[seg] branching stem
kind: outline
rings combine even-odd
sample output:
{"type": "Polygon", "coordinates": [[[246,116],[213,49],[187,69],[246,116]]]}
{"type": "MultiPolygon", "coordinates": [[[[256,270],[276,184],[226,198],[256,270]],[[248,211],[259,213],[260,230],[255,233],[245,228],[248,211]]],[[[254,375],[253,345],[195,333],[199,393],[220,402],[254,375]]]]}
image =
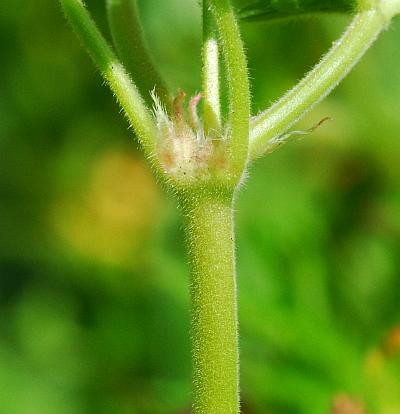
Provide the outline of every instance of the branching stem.
{"type": "Polygon", "coordinates": [[[150,93],[154,89],[156,94],[168,109],[170,108],[170,98],[165,84],[153,63],[153,60],[148,50],[138,14],[137,0],[107,0],[107,12],[109,24],[115,46],[124,65],[136,83],[143,96],[150,105],[153,103],[150,93]]]}
{"type": "Polygon", "coordinates": [[[67,18],[104,78],[107,82],[124,110],[142,145],[147,156],[153,158],[155,151],[155,125],[151,115],[141,95],[136,87],[96,26],[85,6],[82,0],[60,0],[67,18]]]}
{"type": "Polygon", "coordinates": [[[368,9],[358,13],[353,19],[347,30],[320,62],[300,83],[291,90],[269,109],[254,117],[251,122],[250,141],[250,157],[254,159],[265,154],[269,141],[283,134],[296,122],[300,119],[319,102],[330,93],[349,72],[375,40],[381,31],[387,26],[389,19],[380,9],[368,9]]]}
{"type": "MultiPolygon", "coordinates": [[[[168,118],[159,104],[157,121],[154,120],[138,88],[132,81],[97,28],[81,0],[60,0],[68,19],[125,111],[147,155],[164,174],[166,184],[177,194],[183,212],[191,273],[192,328],[193,346],[193,414],[239,414],[239,361],[233,213],[234,195],[249,160],[262,155],[268,150],[271,140],[279,138],[342,80],[396,13],[400,13],[400,0],[358,0],[358,12],[346,32],[321,61],[299,84],[269,109],[250,120],[250,97],[247,64],[239,29],[230,0],[203,0],[204,35],[203,60],[204,127],[208,136],[214,129],[222,129],[219,88],[219,45],[222,51],[226,68],[226,81],[229,91],[229,117],[226,127],[226,142],[202,139],[196,109],[201,95],[194,96],[189,105],[189,119],[190,127],[186,125],[182,103],[183,91],[175,101],[174,116],[168,118]],[[187,165],[195,180],[185,182],[185,176],[187,165]],[[167,145],[156,148],[156,139],[167,145]],[[182,180],[182,186],[176,185],[175,176],[182,180]],[[227,154],[217,152],[226,145],[227,154]]],[[[137,15],[136,0],[108,0],[109,21],[119,53],[147,99],[147,94],[155,85],[157,93],[164,103],[168,101],[168,94],[147,53],[137,15]]]]}

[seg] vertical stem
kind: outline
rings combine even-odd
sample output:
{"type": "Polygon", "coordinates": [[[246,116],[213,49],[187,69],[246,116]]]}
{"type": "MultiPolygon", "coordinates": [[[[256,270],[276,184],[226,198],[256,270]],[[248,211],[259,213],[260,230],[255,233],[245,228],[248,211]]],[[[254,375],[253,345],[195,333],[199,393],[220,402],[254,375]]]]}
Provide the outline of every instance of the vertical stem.
{"type": "Polygon", "coordinates": [[[210,195],[205,196],[185,198],[182,204],[185,222],[185,230],[191,268],[191,284],[193,360],[193,414],[239,414],[239,363],[236,292],[232,196],[210,195]]]}
{"type": "Polygon", "coordinates": [[[219,130],[221,125],[220,94],[219,65],[219,52],[218,39],[212,14],[206,0],[203,0],[203,46],[202,55],[203,65],[202,70],[204,110],[203,111],[203,119],[205,134],[208,135],[214,131],[219,130]]]}
{"type": "Polygon", "coordinates": [[[229,91],[229,120],[228,155],[232,170],[234,180],[241,176],[248,160],[249,140],[250,94],[249,81],[246,56],[240,34],[239,26],[230,0],[206,0],[213,15],[219,36],[219,41],[225,61],[226,71],[226,80],[229,91]]]}

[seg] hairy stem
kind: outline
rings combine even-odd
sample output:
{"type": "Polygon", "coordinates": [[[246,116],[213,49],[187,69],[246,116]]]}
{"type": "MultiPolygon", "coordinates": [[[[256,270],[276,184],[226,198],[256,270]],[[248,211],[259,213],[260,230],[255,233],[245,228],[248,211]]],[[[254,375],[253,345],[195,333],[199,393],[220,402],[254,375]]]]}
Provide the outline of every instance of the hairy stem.
{"type": "Polygon", "coordinates": [[[62,6],[67,18],[96,65],[118,100],[125,112],[141,143],[147,156],[153,157],[155,150],[155,125],[149,110],[147,108],[144,101],[135,85],[131,80],[122,65],[118,60],[96,26],[85,6],[82,0],[60,0],[62,6]]]}
{"type": "Polygon", "coordinates": [[[221,126],[220,90],[219,55],[219,48],[217,35],[212,15],[209,6],[205,0],[203,0],[203,48],[202,52],[203,64],[203,100],[204,104],[203,117],[203,121],[205,133],[208,136],[212,135],[214,131],[219,131],[221,126]]]}
{"type": "Polygon", "coordinates": [[[229,123],[230,131],[229,136],[228,155],[232,170],[236,174],[235,181],[237,176],[241,176],[246,165],[248,158],[249,125],[250,107],[250,94],[247,63],[237,21],[230,0],[205,0],[211,11],[215,20],[218,32],[226,67],[227,81],[229,92],[229,123]]]}
{"type": "Polygon", "coordinates": [[[278,137],[284,133],[333,90],[348,73],[375,40],[379,34],[387,25],[390,19],[379,9],[368,9],[357,14],[344,34],[334,45],[317,66],[295,87],[291,90],[269,109],[254,117],[251,122],[250,143],[250,157],[254,159],[265,154],[268,150],[270,140],[278,137]]]}
{"type": "Polygon", "coordinates": [[[191,268],[192,337],[193,377],[193,414],[239,414],[239,372],[236,292],[232,195],[208,195],[185,198],[181,203],[184,214],[186,237],[191,268]]]}
{"type": "Polygon", "coordinates": [[[107,0],[107,12],[109,24],[115,46],[122,61],[128,71],[135,81],[143,96],[151,106],[153,103],[150,93],[154,89],[157,95],[167,108],[170,108],[170,101],[167,89],[162,79],[154,65],[146,44],[140,20],[138,15],[137,0],[107,0]]]}
{"type": "Polygon", "coordinates": [[[242,9],[239,17],[249,20],[276,20],[320,13],[344,13],[353,12],[357,6],[356,0],[266,0],[259,2],[255,1],[242,9]]]}

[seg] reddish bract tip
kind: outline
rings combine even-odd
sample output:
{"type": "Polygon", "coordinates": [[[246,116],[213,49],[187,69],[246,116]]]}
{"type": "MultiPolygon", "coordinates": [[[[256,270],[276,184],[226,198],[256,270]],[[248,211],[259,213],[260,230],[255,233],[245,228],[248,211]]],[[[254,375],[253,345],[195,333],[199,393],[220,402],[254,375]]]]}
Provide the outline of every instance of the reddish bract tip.
{"type": "Polygon", "coordinates": [[[186,93],[181,89],[179,89],[179,91],[178,96],[174,98],[173,103],[173,109],[174,115],[177,121],[183,120],[184,115],[183,112],[183,105],[186,95],[186,93]]]}

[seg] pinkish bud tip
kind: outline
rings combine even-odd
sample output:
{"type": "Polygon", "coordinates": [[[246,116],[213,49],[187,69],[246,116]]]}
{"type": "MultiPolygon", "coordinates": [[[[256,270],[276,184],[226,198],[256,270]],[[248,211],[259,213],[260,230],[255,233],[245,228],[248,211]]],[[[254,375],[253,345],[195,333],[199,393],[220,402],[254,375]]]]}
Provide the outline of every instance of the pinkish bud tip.
{"type": "Polygon", "coordinates": [[[191,98],[189,105],[189,122],[191,127],[195,132],[199,127],[199,119],[197,111],[197,107],[203,96],[201,92],[191,98]]]}

